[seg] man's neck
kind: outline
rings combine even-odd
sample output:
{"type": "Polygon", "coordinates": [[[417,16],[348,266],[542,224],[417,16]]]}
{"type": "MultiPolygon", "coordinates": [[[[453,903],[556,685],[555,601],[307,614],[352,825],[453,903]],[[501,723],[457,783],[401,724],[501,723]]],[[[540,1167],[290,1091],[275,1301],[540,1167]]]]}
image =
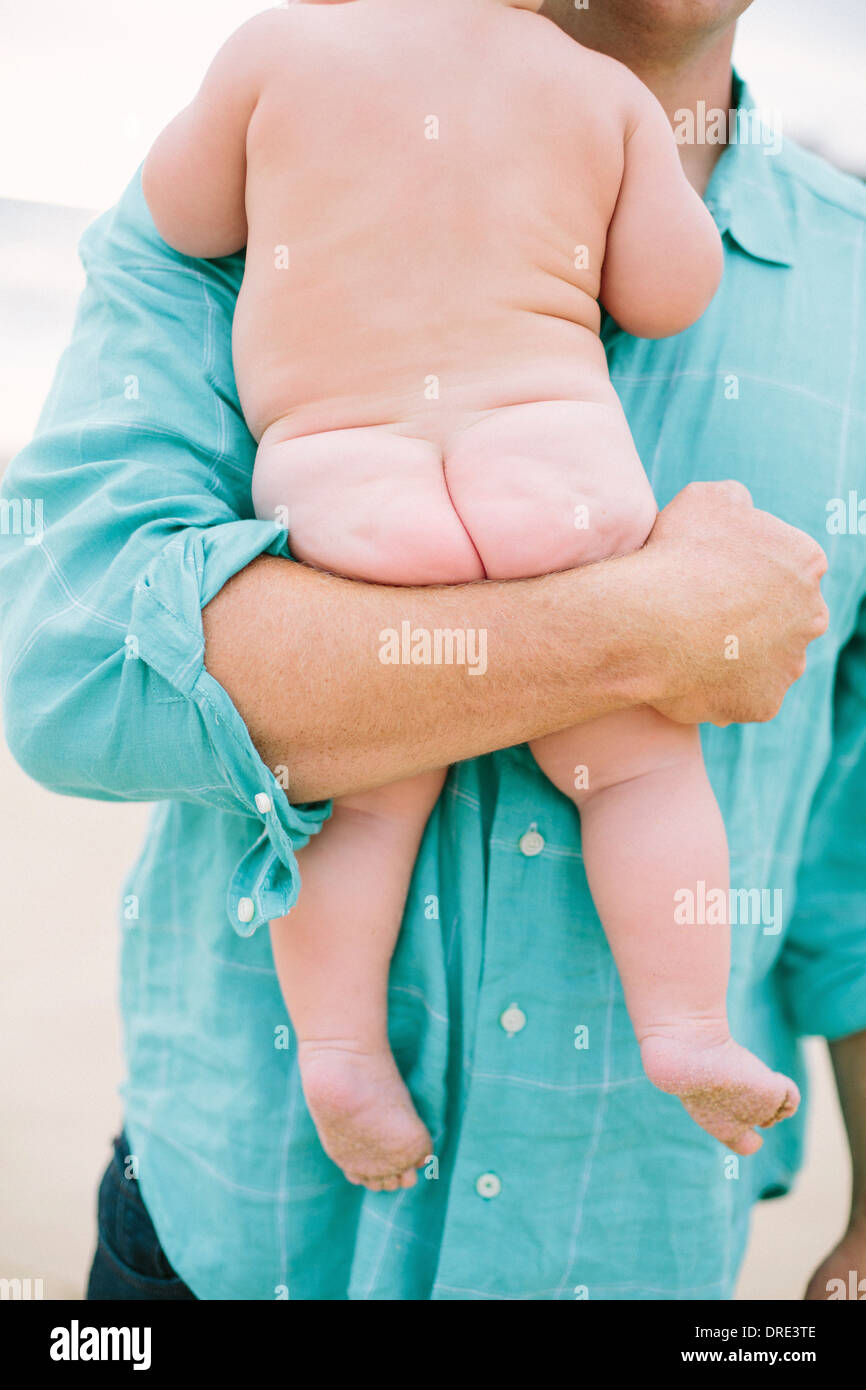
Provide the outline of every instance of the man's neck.
{"type": "MultiPolygon", "coordinates": [[[[577,41],[623,62],[653,91],[674,125],[678,113],[687,110],[696,111],[700,100],[708,110],[717,108],[727,112],[731,106],[732,90],[731,56],[735,31],[735,23],[714,32],[677,36],[667,45],[654,34],[651,42],[637,25],[628,32],[610,21],[599,6],[577,11],[572,0],[546,0],[540,13],[554,22],[577,41]]],[[[680,157],[687,176],[696,189],[703,195],[723,146],[704,142],[680,146],[680,157]]]]}

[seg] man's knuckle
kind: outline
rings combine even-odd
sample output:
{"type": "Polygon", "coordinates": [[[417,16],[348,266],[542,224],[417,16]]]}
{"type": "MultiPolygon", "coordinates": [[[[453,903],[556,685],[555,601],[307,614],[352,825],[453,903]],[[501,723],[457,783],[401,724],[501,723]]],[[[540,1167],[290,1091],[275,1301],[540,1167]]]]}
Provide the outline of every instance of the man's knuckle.
{"type": "Polygon", "coordinates": [[[739,503],[752,500],[750,491],[743,483],[735,479],[727,479],[722,481],[717,485],[726,496],[731,500],[739,503]]]}

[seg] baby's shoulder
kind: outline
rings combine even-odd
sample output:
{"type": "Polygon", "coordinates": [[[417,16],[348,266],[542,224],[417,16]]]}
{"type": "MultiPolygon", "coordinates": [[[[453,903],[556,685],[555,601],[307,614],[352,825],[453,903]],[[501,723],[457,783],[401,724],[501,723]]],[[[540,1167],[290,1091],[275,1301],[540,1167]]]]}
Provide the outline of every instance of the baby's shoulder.
{"type": "Polygon", "coordinates": [[[298,69],[315,63],[321,56],[322,44],[327,38],[327,30],[337,27],[326,18],[326,7],[321,5],[299,4],[282,6],[260,12],[243,23],[224,44],[221,54],[227,65],[233,67],[239,79],[252,71],[261,76],[279,70],[284,73],[288,64],[298,69]]]}
{"type": "Polygon", "coordinates": [[[224,45],[226,50],[230,49],[238,60],[259,56],[269,51],[271,45],[288,43],[299,28],[296,19],[297,11],[288,7],[268,9],[252,16],[235,30],[224,45]]]}
{"type": "Polygon", "coordinates": [[[629,124],[650,105],[655,103],[655,99],[650,91],[628,66],[616,59],[580,45],[574,45],[581,50],[576,60],[581,64],[583,80],[590,92],[601,96],[608,106],[617,109],[625,124],[629,124]]]}
{"type": "Polygon", "coordinates": [[[604,101],[608,110],[614,115],[626,143],[638,127],[654,134],[658,141],[671,141],[671,127],[663,107],[651,89],[626,65],[606,55],[583,49],[587,56],[585,85],[593,100],[597,91],[599,101],[604,101]]]}
{"type": "Polygon", "coordinates": [[[551,80],[558,74],[566,104],[570,96],[572,104],[599,117],[604,116],[604,123],[609,129],[619,127],[624,138],[654,99],[645,84],[622,62],[583,45],[566,35],[550,22],[537,52],[551,80]]]}

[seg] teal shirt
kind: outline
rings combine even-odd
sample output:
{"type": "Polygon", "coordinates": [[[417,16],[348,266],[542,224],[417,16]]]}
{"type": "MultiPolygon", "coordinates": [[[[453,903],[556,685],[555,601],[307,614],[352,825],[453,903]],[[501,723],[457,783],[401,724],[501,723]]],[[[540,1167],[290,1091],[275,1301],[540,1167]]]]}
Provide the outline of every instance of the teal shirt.
{"type": "MultiPolygon", "coordinates": [[[[200,263],[171,252],[155,233],[136,177],[117,208],[95,222],[81,241],[88,285],[35,440],[10,466],[3,486],[1,600],[6,737],[22,766],[44,785],[68,795],[159,803],[120,906],[127,1126],[145,1200],[172,1265],[202,1299],[723,1299],[731,1296],[754,1199],[786,1189],[800,1161],[802,1115],[770,1132],[759,1157],[738,1162],[645,1080],[615,968],[586,885],[577,811],[546,782],[522,746],[453,768],[419,853],[390,981],[390,1030],[397,1057],[434,1139],[435,1156],[414,1191],[373,1195],[348,1185],[321,1150],[299,1088],[294,1044],[272,964],[266,921],[289,911],[300,889],[295,854],[326,822],[327,806],[291,807],[225,692],[204,669],[201,609],[231,576],[263,552],[288,556],[286,533],[252,515],[250,481],[255,449],[237,402],[229,336],[243,258],[200,263]]],[[[765,923],[735,926],[729,1004],[734,1033],[772,1065],[800,1073],[797,1037],[811,1032],[836,1037],[866,1028],[866,537],[865,509],[864,189],[789,143],[775,156],[752,144],[725,149],[706,199],[725,238],[724,284],[700,324],[670,341],[635,341],[606,324],[611,370],[660,506],[692,479],[740,478],[760,505],[815,536],[828,550],[831,625],[773,723],[702,731],[707,765],[729,829],[734,886],[767,891],[765,923]]],[[[291,718],[292,670],[286,670],[286,713],[291,718]]]]}

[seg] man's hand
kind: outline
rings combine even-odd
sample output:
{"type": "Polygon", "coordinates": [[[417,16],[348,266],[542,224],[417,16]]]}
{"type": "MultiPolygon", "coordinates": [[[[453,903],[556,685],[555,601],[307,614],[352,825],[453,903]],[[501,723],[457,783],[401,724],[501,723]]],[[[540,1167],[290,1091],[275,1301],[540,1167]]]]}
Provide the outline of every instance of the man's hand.
{"type": "Polygon", "coordinates": [[[805,1301],[826,1301],[832,1298],[866,1300],[866,1222],[851,1225],[841,1240],[813,1274],[804,1296],[805,1301]]]}
{"type": "Polygon", "coordinates": [[[807,645],[827,630],[828,612],[820,592],[820,580],[828,565],[823,550],[811,537],[769,514],[755,509],[745,486],[732,482],[690,484],[661,512],[644,551],[662,577],[646,591],[653,602],[659,597],[666,608],[669,647],[666,671],[667,690],[651,703],[666,715],[682,723],[769,721],[778,711],[788,688],[805,670],[807,645]]]}

